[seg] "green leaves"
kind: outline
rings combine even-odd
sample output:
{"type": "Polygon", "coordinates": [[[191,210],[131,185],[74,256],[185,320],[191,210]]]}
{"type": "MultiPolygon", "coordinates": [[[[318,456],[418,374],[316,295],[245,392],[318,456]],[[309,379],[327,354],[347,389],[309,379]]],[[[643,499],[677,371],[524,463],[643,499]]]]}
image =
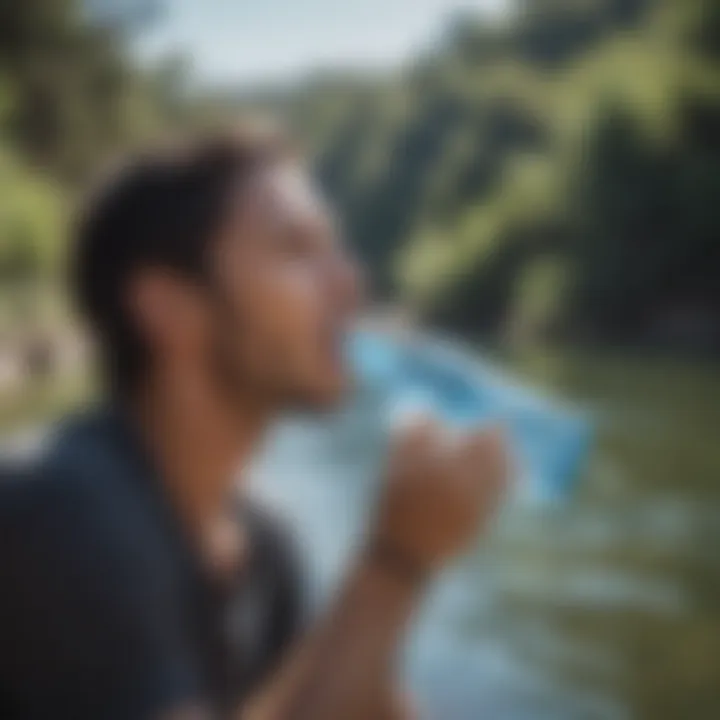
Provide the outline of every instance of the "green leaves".
{"type": "Polygon", "coordinates": [[[566,333],[639,340],[677,306],[698,306],[705,315],[720,309],[712,281],[720,287],[720,268],[716,251],[708,252],[709,236],[718,234],[718,204],[709,199],[717,192],[720,162],[716,139],[720,122],[719,65],[699,38],[711,35],[714,17],[706,0],[586,0],[534,0],[507,23],[493,25],[463,17],[446,36],[445,44],[403,74],[377,82],[375,94],[363,86],[363,96],[345,90],[345,118],[335,123],[321,110],[334,102],[335,118],[344,101],[333,88],[314,88],[313,102],[305,98],[306,123],[314,105],[326,131],[317,144],[320,176],[348,219],[351,238],[384,289],[448,323],[473,331],[496,331],[541,307],[542,325],[564,328],[566,333]],[[562,282],[548,279],[547,264],[562,268],[562,282]]]}

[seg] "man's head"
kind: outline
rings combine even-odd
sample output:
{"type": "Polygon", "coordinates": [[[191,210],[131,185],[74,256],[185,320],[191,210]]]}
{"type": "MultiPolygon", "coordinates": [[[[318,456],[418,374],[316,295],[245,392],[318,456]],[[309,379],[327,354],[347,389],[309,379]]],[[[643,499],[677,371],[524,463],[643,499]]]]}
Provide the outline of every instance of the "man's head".
{"type": "Polygon", "coordinates": [[[238,133],[214,138],[183,149],[142,156],[115,176],[88,205],[79,225],[75,263],[75,287],[81,307],[97,337],[108,376],[118,393],[131,393],[162,375],[180,382],[200,384],[238,402],[253,400],[273,406],[321,408],[335,403],[347,384],[342,348],[344,334],[357,305],[358,285],[354,269],[340,245],[332,218],[304,172],[276,135],[238,133]]]}

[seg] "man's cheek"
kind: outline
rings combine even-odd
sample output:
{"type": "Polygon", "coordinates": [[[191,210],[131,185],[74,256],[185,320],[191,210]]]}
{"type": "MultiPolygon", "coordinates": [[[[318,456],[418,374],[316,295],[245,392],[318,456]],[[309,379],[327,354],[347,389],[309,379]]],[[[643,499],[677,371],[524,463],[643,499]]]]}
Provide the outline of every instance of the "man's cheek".
{"type": "Polygon", "coordinates": [[[263,268],[259,266],[254,273],[248,275],[244,293],[244,313],[250,323],[268,339],[273,338],[275,344],[282,346],[285,352],[295,354],[310,343],[317,344],[325,312],[320,301],[318,286],[311,274],[288,262],[284,267],[263,268]]]}
{"type": "Polygon", "coordinates": [[[277,304],[282,306],[284,315],[298,332],[308,332],[312,327],[321,325],[325,311],[321,299],[318,285],[311,273],[299,271],[295,272],[288,272],[284,280],[274,291],[277,304]]]}
{"type": "Polygon", "coordinates": [[[292,325],[299,305],[298,290],[281,275],[258,268],[257,272],[249,276],[243,294],[244,313],[249,322],[272,332],[282,331],[284,327],[292,325]]]}
{"type": "Polygon", "coordinates": [[[263,311],[263,334],[278,356],[277,361],[291,373],[294,368],[299,370],[310,361],[313,348],[317,343],[318,334],[316,330],[315,314],[305,295],[296,292],[290,293],[276,293],[269,297],[263,311]]]}

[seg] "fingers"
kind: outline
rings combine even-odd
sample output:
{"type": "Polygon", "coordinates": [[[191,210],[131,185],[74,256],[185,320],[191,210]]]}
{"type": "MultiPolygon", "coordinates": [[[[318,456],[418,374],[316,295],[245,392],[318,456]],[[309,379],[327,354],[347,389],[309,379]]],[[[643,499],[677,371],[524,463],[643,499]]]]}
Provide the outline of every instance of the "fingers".
{"type": "Polygon", "coordinates": [[[503,430],[499,426],[463,432],[442,424],[435,417],[425,414],[416,416],[397,428],[395,435],[394,454],[404,459],[433,464],[437,462],[446,463],[455,467],[459,474],[477,482],[483,480],[494,486],[503,484],[508,475],[508,454],[503,430]]]}
{"type": "Polygon", "coordinates": [[[509,476],[509,455],[504,433],[500,428],[492,428],[474,433],[468,438],[464,449],[466,468],[468,475],[468,480],[473,486],[474,493],[477,500],[483,504],[488,512],[493,512],[506,490],[509,476]]]}
{"type": "Polygon", "coordinates": [[[398,425],[395,431],[396,447],[399,452],[410,456],[414,453],[423,451],[434,444],[441,431],[440,425],[435,418],[427,414],[422,414],[404,420],[402,424],[398,425]]]}
{"type": "Polygon", "coordinates": [[[381,501],[376,532],[390,544],[412,555],[425,567],[433,568],[465,547],[478,530],[482,530],[495,510],[504,490],[507,474],[507,454],[502,433],[494,429],[463,433],[451,431],[432,418],[417,417],[397,432],[391,454],[388,480],[381,501]]]}
{"type": "Polygon", "coordinates": [[[411,421],[396,430],[393,449],[390,460],[391,473],[396,482],[406,483],[411,481],[415,482],[418,477],[423,477],[429,472],[434,460],[436,439],[440,431],[437,421],[429,416],[418,416],[411,421]]]}

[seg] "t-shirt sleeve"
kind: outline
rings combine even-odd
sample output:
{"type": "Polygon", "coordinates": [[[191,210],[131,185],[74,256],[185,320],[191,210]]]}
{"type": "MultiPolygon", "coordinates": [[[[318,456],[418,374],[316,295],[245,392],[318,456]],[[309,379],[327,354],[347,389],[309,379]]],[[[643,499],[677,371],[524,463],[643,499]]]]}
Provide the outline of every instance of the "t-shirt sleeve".
{"type": "Polygon", "coordinates": [[[59,478],[30,479],[2,489],[0,508],[0,697],[9,707],[11,717],[61,717],[102,720],[155,718],[176,709],[201,703],[202,690],[182,628],[181,615],[166,562],[142,523],[128,527],[128,516],[122,514],[122,500],[98,497],[81,482],[58,482],[59,478]]]}

